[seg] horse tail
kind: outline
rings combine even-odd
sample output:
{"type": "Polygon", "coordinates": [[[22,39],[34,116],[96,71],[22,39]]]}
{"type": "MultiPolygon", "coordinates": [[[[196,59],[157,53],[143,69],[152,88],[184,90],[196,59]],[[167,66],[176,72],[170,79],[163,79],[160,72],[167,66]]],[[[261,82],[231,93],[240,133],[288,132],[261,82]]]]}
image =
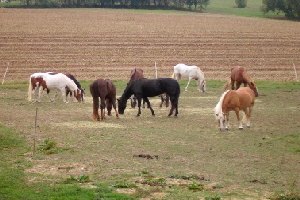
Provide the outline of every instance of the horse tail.
{"type": "Polygon", "coordinates": [[[32,99],[32,89],[31,76],[29,79],[28,93],[28,101],[31,101],[32,99]]]}
{"type": "Polygon", "coordinates": [[[227,91],[226,90],[230,89],[231,81],[230,77],[225,84],[223,86],[223,91],[227,91]]]}

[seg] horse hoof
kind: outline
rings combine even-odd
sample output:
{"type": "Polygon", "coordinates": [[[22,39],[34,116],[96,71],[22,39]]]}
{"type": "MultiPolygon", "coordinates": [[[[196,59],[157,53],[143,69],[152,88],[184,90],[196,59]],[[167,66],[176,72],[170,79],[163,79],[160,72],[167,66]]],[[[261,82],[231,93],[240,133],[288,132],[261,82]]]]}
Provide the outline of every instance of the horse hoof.
{"type": "Polygon", "coordinates": [[[247,126],[247,128],[250,128],[250,126],[247,126]]]}
{"type": "Polygon", "coordinates": [[[241,127],[239,127],[239,130],[243,130],[243,128],[241,127]]]}

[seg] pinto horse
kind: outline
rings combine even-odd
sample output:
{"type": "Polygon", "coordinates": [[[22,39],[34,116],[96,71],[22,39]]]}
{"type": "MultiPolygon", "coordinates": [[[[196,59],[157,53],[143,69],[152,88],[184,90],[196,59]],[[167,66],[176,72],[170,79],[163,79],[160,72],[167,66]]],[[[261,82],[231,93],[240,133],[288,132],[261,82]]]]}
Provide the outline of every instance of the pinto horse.
{"type": "Polygon", "coordinates": [[[105,119],[105,108],[107,107],[108,114],[110,117],[112,108],[113,107],[116,113],[116,118],[120,118],[117,110],[116,109],[116,88],[114,84],[111,80],[107,79],[96,79],[90,86],[90,92],[93,98],[93,117],[94,121],[100,121],[100,117],[98,112],[99,108],[99,97],[100,99],[101,120],[105,119]]]}
{"type": "Polygon", "coordinates": [[[258,91],[256,86],[254,82],[251,78],[249,74],[247,72],[245,68],[240,66],[236,66],[231,69],[231,74],[230,78],[224,86],[223,85],[224,90],[228,89],[231,84],[231,90],[240,89],[238,88],[242,85],[243,83],[245,88],[247,85],[254,91],[256,97],[258,97],[258,91]],[[236,82],[236,87],[234,87],[234,85],[236,82]]]}
{"type": "Polygon", "coordinates": [[[142,98],[145,101],[153,116],[155,115],[153,110],[150,104],[148,97],[153,97],[165,93],[170,97],[171,104],[171,108],[168,116],[171,116],[175,110],[174,116],[177,117],[178,113],[178,103],[180,92],[180,87],[177,81],[171,78],[165,78],[151,79],[142,78],[129,82],[122,96],[118,100],[118,110],[120,114],[124,114],[124,110],[126,109],[127,101],[133,93],[135,95],[138,101],[138,111],[137,116],[140,116],[141,112],[141,102],[142,98]]]}
{"type": "MultiPolygon", "coordinates": [[[[135,68],[135,69],[131,71],[130,75],[130,79],[129,82],[134,81],[132,80],[136,80],[140,78],[144,78],[143,71],[142,69],[135,68]]],[[[130,98],[131,102],[131,108],[135,108],[136,106],[136,98],[133,94],[130,98]]],[[[146,102],[143,102],[143,106],[144,108],[144,103],[146,102]]]]}
{"type": "Polygon", "coordinates": [[[188,82],[186,88],[185,86],[185,90],[186,92],[189,85],[189,84],[192,79],[196,80],[199,92],[205,92],[206,90],[206,83],[205,79],[204,74],[200,69],[199,67],[195,66],[190,66],[183,64],[178,64],[174,66],[174,69],[173,78],[177,80],[178,81],[183,77],[188,78],[188,82]]]}
{"type": "Polygon", "coordinates": [[[66,88],[68,88],[74,95],[79,102],[79,100],[81,95],[81,91],[78,88],[74,81],[69,78],[65,75],[61,73],[56,73],[49,72],[45,73],[35,73],[31,75],[29,80],[28,95],[28,100],[32,102],[32,92],[34,95],[34,101],[38,101],[39,102],[41,101],[42,91],[47,88],[47,93],[49,98],[51,102],[54,102],[58,94],[56,93],[53,99],[51,99],[49,94],[51,88],[57,89],[57,90],[61,91],[64,103],[68,103],[66,96],[66,88]]]}
{"type": "Polygon", "coordinates": [[[218,120],[220,126],[220,130],[222,131],[226,129],[227,131],[229,128],[229,111],[235,111],[239,125],[239,129],[241,130],[243,129],[243,125],[242,120],[240,120],[239,112],[240,110],[244,111],[244,117],[246,117],[247,123],[247,127],[250,128],[250,120],[251,114],[254,104],[255,98],[255,94],[253,90],[248,87],[242,87],[237,90],[228,90],[223,93],[221,97],[214,110],[216,119],[218,120]]]}

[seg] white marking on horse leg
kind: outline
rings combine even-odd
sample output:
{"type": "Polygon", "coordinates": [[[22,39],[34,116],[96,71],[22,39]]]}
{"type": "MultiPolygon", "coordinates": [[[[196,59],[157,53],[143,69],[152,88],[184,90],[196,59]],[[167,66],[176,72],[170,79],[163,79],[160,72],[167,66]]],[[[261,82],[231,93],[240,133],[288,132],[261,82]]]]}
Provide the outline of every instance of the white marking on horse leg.
{"type": "Polygon", "coordinates": [[[189,78],[187,85],[185,88],[185,91],[187,91],[187,89],[191,80],[191,78],[189,78]]]}

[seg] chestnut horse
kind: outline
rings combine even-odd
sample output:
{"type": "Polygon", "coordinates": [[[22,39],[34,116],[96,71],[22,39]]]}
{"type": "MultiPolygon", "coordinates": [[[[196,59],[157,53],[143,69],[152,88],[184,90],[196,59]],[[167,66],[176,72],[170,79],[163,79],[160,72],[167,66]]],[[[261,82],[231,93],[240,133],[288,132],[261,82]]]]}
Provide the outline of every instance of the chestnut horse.
{"type": "MultiPolygon", "coordinates": [[[[139,78],[144,78],[143,71],[142,69],[135,68],[135,69],[131,71],[130,75],[130,79],[129,82],[134,81],[132,80],[137,80],[139,78]]],[[[131,102],[131,108],[135,108],[136,106],[136,98],[133,94],[130,98],[131,102]]],[[[143,109],[144,107],[145,101],[144,103],[143,101],[143,109]]]]}
{"type": "Polygon", "coordinates": [[[35,73],[31,75],[29,80],[28,95],[28,100],[32,102],[32,91],[34,94],[34,101],[36,101],[40,102],[41,100],[42,93],[44,89],[47,89],[47,93],[49,98],[51,102],[54,102],[58,94],[56,93],[53,99],[51,99],[49,94],[51,88],[57,89],[57,90],[61,91],[64,103],[68,103],[68,101],[66,97],[66,88],[67,88],[74,93],[74,95],[78,101],[80,101],[79,100],[81,96],[81,92],[78,88],[74,81],[69,78],[65,75],[61,73],[57,73],[47,72],[45,73],[35,73]]]}
{"type": "Polygon", "coordinates": [[[116,118],[120,118],[117,110],[116,109],[116,88],[113,82],[109,79],[96,79],[90,86],[90,92],[93,98],[93,117],[94,121],[100,121],[100,117],[98,112],[99,108],[99,97],[100,99],[101,120],[105,119],[105,108],[107,108],[108,114],[110,117],[112,108],[113,107],[116,113],[116,118]]]}
{"type": "Polygon", "coordinates": [[[150,104],[148,97],[152,97],[160,95],[166,93],[170,98],[171,104],[171,108],[168,116],[171,116],[175,110],[174,116],[177,117],[178,111],[178,101],[180,93],[180,87],[177,81],[171,78],[165,78],[151,79],[142,78],[129,82],[121,97],[118,100],[118,110],[120,114],[124,114],[124,110],[126,109],[127,101],[133,93],[135,95],[138,101],[138,112],[137,116],[140,116],[141,112],[141,102],[142,98],[145,101],[153,116],[155,115],[153,110],[150,104]]]}
{"type": "Polygon", "coordinates": [[[231,69],[231,74],[230,78],[224,86],[224,90],[230,89],[229,88],[230,84],[232,90],[238,90],[241,85],[243,83],[245,88],[247,85],[254,91],[256,97],[258,97],[258,91],[256,86],[254,82],[251,78],[249,74],[247,72],[245,68],[240,66],[236,66],[231,69]],[[234,87],[234,85],[236,82],[236,87],[234,87]]]}
{"type": "Polygon", "coordinates": [[[228,130],[229,128],[229,111],[235,111],[239,125],[239,129],[241,130],[243,129],[243,125],[242,120],[240,120],[239,112],[240,110],[244,111],[244,117],[246,117],[247,123],[247,127],[250,128],[250,120],[251,114],[254,104],[255,98],[255,94],[253,90],[248,87],[242,87],[237,90],[228,90],[222,94],[222,95],[214,110],[216,119],[218,120],[220,126],[220,130],[222,131],[226,129],[228,130]]]}

